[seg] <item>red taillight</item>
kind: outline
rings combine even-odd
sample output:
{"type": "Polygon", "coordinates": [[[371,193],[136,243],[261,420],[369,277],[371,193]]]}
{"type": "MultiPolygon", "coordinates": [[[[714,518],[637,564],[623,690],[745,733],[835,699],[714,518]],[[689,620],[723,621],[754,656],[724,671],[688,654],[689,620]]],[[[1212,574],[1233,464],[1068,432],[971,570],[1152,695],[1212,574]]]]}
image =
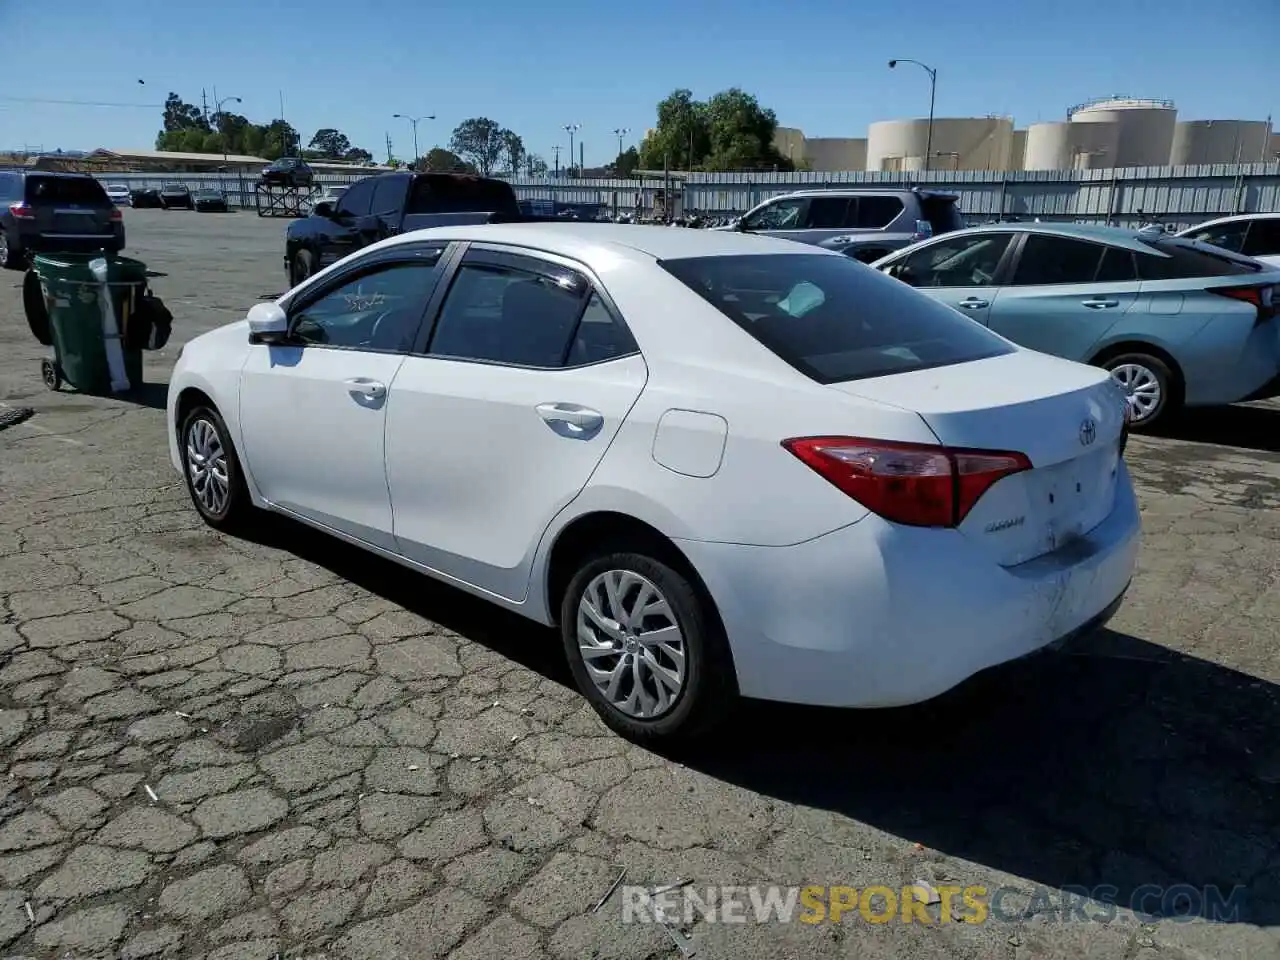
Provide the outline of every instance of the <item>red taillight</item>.
{"type": "Polygon", "coordinates": [[[1257,309],[1257,315],[1256,324],[1261,324],[1276,316],[1277,309],[1274,289],[1271,285],[1222,287],[1210,288],[1209,292],[1250,304],[1257,309]]]}
{"type": "Polygon", "coordinates": [[[12,216],[16,219],[28,220],[35,218],[35,211],[30,205],[24,202],[17,202],[9,205],[9,210],[12,216]]]}
{"type": "Polygon", "coordinates": [[[119,222],[123,220],[123,215],[121,210],[117,207],[113,207],[110,214],[110,218],[112,221],[119,222]]]}
{"type": "Polygon", "coordinates": [[[908,526],[957,527],[985,492],[1000,479],[1033,467],[1023,453],[964,449],[838,436],[794,438],[782,442],[786,449],[836,487],[885,519],[908,526]]]}

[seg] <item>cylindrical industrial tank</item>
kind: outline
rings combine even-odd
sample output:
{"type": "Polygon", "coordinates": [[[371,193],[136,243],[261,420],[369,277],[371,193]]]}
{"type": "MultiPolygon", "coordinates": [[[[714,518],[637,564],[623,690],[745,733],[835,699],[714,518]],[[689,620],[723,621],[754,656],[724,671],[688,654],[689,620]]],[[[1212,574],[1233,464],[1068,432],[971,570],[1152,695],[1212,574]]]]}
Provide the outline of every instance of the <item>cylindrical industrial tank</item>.
{"type": "Polygon", "coordinates": [[[870,171],[895,170],[918,170],[924,167],[926,152],[932,153],[928,166],[933,169],[998,170],[1009,169],[1013,150],[1013,123],[1008,117],[984,117],[980,118],[934,118],[931,144],[928,119],[882,121],[871,124],[868,130],[866,168],[870,171]]]}
{"type": "Polygon", "coordinates": [[[1173,101],[1119,97],[1085,103],[1069,110],[1070,123],[1116,123],[1119,132],[1116,156],[1110,166],[1163,166],[1169,163],[1177,114],[1173,101]]]}
{"type": "Polygon", "coordinates": [[[1225,120],[1180,121],[1175,127],[1170,158],[1170,163],[1175,166],[1220,163],[1245,163],[1260,162],[1269,159],[1266,155],[1271,132],[1268,124],[1263,121],[1225,120]]]}
{"type": "Polygon", "coordinates": [[[1024,170],[1061,170],[1070,168],[1071,146],[1071,124],[1064,122],[1044,122],[1030,125],[1026,131],[1026,143],[1024,163],[1024,170]]]}

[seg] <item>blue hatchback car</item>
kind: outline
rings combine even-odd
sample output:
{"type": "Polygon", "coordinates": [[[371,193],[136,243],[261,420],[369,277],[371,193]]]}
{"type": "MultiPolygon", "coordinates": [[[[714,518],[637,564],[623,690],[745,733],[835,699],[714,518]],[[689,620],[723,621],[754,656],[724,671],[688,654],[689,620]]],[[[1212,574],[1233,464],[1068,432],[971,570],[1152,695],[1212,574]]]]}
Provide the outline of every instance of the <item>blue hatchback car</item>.
{"type": "Polygon", "coordinates": [[[908,247],[871,264],[1022,346],[1106,368],[1128,396],[1133,428],[1149,427],[1181,407],[1219,405],[1280,395],[1280,269],[1207,244],[1171,236],[1157,229],[1128,229],[1052,223],[998,223],[955,231],[908,247]]]}

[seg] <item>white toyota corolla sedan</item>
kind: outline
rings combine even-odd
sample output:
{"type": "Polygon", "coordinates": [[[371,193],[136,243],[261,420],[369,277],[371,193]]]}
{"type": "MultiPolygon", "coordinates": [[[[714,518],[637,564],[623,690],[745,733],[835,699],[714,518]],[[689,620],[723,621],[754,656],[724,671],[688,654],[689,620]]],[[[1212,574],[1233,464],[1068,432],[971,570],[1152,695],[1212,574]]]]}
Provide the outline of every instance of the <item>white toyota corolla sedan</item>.
{"type": "Polygon", "coordinates": [[[578,686],[611,727],[641,741],[688,734],[723,716],[735,695],[849,708],[900,705],[932,698],[981,670],[1099,626],[1115,611],[1134,571],[1140,520],[1123,454],[1126,404],[1105,371],[1019,348],[959,313],[850,258],[788,241],[719,232],[571,222],[448,227],[410,233],[373,245],[313,276],[285,296],[185,345],[167,397],[170,452],[204,521],[222,530],[253,521],[257,509],[275,510],[558,629],[578,686]]]}

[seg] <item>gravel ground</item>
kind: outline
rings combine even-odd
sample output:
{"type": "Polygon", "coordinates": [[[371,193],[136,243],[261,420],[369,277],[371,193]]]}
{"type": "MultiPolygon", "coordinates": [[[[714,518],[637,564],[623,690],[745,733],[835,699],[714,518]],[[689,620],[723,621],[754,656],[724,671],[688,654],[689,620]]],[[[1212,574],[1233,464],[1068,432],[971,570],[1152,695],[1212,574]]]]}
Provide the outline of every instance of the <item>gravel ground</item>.
{"type": "MultiPolygon", "coordinates": [[[[1058,653],[994,672],[929,705],[900,711],[838,712],[751,705],[718,743],[674,760],[640,750],[609,734],[572,690],[551,634],[287,522],[265,523],[254,541],[222,538],[200,524],[165,456],[162,385],[137,403],[44,391],[13,272],[0,275],[0,408],[35,407],[35,417],[0,432],[0,758],[0,947],[16,957],[401,958],[749,958],[1259,958],[1280,956],[1280,407],[1255,404],[1194,417],[1173,436],[1134,439],[1130,455],[1146,519],[1140,574],[1111,629],[1058,653]],[[672,933],[652,923],[623,923],[624,890],[592,911],[624,866],[627,884],[750,884],[1016,887],[983,923],[958,922],[928,906],[929,922],[869,923],[854,910],[840,923],[694,923],[672,933]],[[1146,885],[1241,888],[1225,923],[1162,918],[1159,892],[1105,923],[1051,915],[1065,888],[1110,886],[1123,905],[1146,885]]],[[[128,210],[129,252],[147,261],[178,322],[172,346],[148,359],[148,378],[161,385],[177,345],[282,289],[282,220],[128,210]]]]}

